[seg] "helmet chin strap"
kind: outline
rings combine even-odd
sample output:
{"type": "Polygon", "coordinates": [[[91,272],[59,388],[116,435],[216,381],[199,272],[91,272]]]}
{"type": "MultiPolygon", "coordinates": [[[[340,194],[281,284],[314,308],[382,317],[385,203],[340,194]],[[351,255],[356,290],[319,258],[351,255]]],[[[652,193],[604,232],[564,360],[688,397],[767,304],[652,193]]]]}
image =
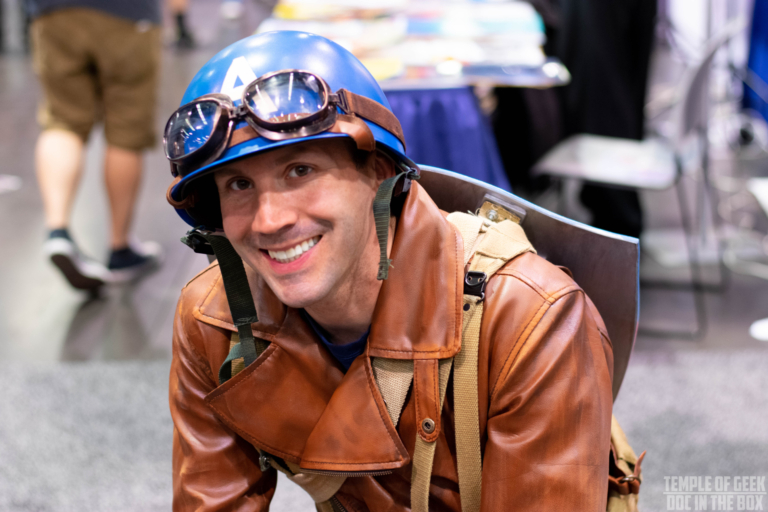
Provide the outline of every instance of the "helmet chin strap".
{"type": "Polygon", "coordinates": [[[418,179],[418,174],[409,169],[383,181],[378,189],[373,202],[373,208],[375,225],[380,251],[380,260],[378,269],[377,280],[387,280],[390,266],[394,267],[391,259],[387,257],[389,226],[389,222],[391,213],[391,203],[393,192],[397,184],[400,179],[418,179]]]}
{"type": "Polygon", "coordinates": [[[268,342],[253,335],[251,324],[258,322],[258,318],[243,262],[227,238],[197,228],[188,232],[182,241],[196,252],[208,254],[215,254],[218,260],[224,286],[233,322],[238,332],[239,342],[232,347],[227,357],[219,370],[219,385],[223,384],[233,376],[233,361],[243,359],[243,368],[247,367],[268,347],[268,342]]]}

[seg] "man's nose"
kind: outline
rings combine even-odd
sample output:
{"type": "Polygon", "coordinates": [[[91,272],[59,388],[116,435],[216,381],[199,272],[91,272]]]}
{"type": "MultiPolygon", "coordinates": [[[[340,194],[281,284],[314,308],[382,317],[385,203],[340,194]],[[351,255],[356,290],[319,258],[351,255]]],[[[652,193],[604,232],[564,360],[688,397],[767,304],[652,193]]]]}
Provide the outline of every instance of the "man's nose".
{"type": "Polygon", "coordinates": [[[274,234],[292,226],[298,221],[298,216],[296,211],[291,202],[286,200],[282,195],[270,192],[267,192],[260,195],[257,209],[252,222],[252,231],[256,233],[269,234],[274,234]]]}

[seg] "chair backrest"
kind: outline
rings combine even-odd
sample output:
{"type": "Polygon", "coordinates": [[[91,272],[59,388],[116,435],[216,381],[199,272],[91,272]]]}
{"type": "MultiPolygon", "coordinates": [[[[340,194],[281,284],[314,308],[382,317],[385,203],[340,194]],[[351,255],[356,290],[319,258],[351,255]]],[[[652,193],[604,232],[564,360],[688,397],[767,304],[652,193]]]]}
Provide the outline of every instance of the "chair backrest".
{"type": "Polygon", "coordinates": [[[575,280],[595,304],[602,317],[613,345],[614,365],[613,393],[615,399],[624,377],[636,336],[639,308],[639,248],[637,239],[608,232],[565,218],[526,201],[506,191],[468,177],[434,167],[420,166],[422,173],[420,183],[440,208],[446,211],[474,211],[480,207],[487,194],[526,211],[522,226],[530,241],[539,254],[552,263],[567,267],[572,273],[575,280]]]}
{"type": "Polygon", "coordinates": [[[702,56],[699,61],[686,72],[681,82],[678,94],[680,101],[676,109],[676,124],[674,146],[678,152],[688,136],[695,131],[706,129],[708,123],[709,105],[709,79],[712,63],[717,52],[721,48],[735,36],[745,29],[747,24],[745,18],[736,18],[726,24],[721,31],[707,42],[702,56]]]}

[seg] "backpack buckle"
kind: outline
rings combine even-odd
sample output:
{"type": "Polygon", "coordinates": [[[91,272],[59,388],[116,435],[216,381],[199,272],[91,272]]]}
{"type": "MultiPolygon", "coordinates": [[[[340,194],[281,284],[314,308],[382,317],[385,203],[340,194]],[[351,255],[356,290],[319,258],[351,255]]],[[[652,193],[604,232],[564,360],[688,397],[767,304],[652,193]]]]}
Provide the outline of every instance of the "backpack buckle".
{"type": "Polygon", "coordinates": [[[198,228],[196,228],[187,232],[185,236],[180,239],[186,245],[193,249],[194,252],[203,254],[214,255],[214,249],[206,239],[198,228]]]}
{"type": "Polygon", "coordinates": [[[484,300],[485,293],[485,289],[487,282],[487,276],[484,272],[474,271],[468,271],[465,276],[464,285],[464,294],[479,297],[481,301],[484,300]]]}

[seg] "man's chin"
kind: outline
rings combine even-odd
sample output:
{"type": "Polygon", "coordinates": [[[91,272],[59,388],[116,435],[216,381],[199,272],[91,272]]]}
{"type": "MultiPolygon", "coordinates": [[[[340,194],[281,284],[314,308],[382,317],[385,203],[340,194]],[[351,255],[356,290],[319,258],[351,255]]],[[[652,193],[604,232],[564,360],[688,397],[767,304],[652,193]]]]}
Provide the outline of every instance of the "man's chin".
{"type": "Polygon", "coordinates": [[[300,308],[305,308],[321,301],[326,294],[316,285],[301,282],[285,286],[276,285],[270,287],[279,300],[288,307],[299,309],[300,308]]]}

